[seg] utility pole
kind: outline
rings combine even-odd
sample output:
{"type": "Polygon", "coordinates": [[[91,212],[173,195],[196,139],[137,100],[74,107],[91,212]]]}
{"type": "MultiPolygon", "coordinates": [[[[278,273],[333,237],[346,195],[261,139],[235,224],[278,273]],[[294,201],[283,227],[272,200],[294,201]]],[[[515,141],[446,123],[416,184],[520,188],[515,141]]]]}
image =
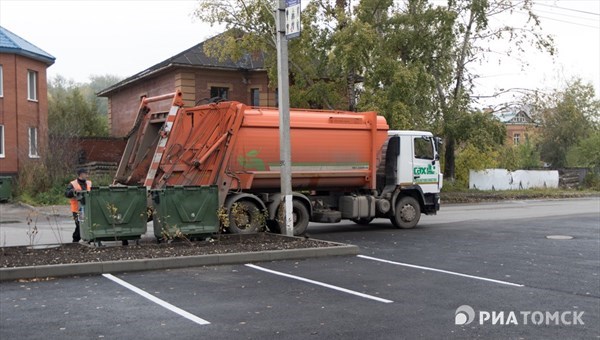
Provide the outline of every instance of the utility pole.
{"type": "Polygon", "coordinates": [[[278,91],[279,119],[280,163],[282,203],[285,208],[285,231],[281,229],[281,233],[285,233],[288,236],[293,236],[293,211],[291,177],[291,154],[290,131],[289,92],[288,48],[288,44],[286,36],[286,0],[278,0],[278,5],[276,18],[277,42],[278,91]]]}

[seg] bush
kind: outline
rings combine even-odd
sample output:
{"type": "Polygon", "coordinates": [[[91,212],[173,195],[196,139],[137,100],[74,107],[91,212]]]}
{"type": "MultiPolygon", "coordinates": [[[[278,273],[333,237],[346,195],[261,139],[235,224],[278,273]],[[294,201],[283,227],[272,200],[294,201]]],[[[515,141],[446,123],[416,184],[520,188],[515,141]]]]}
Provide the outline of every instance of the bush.
{"type": "Polygon", "coordinates": [[[494,168],[498,167],[498,161],[497,161],[499,153],[488,146],[482,150],[472,144],[467,144],[458,151],[456,159],[456,185],[460,187],[468,188],[469,180],[469,170],[481,170],[489,168],[494,168]]]}

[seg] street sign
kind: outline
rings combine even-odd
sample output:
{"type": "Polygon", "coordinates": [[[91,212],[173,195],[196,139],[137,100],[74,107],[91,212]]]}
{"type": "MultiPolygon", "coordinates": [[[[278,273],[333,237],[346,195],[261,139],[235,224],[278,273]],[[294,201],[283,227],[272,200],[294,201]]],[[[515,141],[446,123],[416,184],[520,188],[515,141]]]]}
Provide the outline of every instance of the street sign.
{"type": "Polygon", "coordinates": [[[301,0],[286,0],[286,30],[285,32],[287,40],[299,37],[301,29],[301,0]]]}

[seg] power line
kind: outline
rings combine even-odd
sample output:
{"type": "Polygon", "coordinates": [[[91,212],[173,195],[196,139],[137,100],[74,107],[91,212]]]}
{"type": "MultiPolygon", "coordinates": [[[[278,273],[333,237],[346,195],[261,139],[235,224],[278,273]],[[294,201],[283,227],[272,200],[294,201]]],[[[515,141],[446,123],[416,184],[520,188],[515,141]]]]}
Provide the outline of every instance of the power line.
{"type": "Polygon", "coordinates": [[[550,11],[546,11],[538,9],[535,10],[535,12],[546,13],[546,14],[557,15],[559,16],[573,18],[582,20],[586,20],[590,21],[591,20],[597,22],[598,22],[596,18],[586,17],[578,15],[573,15],[562,13],[550,11]]]}
{"type": "MultiPolygon", "coordinates": [[[[598,26],[593,26],[571,21],[558,19],[550,17],[535,14],[539,18],[540,18],[561,22],[573,25],[579,26],[592,28],[596,29],[600,29],[600,27],[598,26]]],[[[519,10],[514,13],[516,13],[524,15],[529,15],[523,10],[519,10]]]]}
{"type": "Polygon", "coordinates": [[[582,13],[590,15],[599,16],[600,18],[600,13],[596,13],[587,11],[580,10],[564,7],[553,5],[549,5],[542,3],[537,2],[534,4],[541,6],[543,6],[551,8],[559,9],[576,12],[582,13]]]}
{"type": "Polygon", "coordinates": [[[594,26],[578,23],[577,23],[570,21],[562,20],[544,16],[540,16],[538,15],[539,18],[542,18],[555,21],[561,22],[578,26],[587,27],[596,29],[600,29],[600,27],[598,26],[594,26]]]}

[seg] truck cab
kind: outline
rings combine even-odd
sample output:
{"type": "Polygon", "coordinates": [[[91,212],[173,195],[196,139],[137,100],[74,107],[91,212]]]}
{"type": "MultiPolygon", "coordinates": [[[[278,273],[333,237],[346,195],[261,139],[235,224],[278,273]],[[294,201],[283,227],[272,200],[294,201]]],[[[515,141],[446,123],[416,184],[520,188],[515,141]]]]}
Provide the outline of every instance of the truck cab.
{"type": "Polygon", "coordinates": [[[439,138],[434,137],[431,132],[421,131],[414,131],[392,130],[387,132],[390,139],[397,138],[399,139],[400,152],[397,158],[397,167],[398,171],[396,185],[400,187],[408,187],[419,186],[424,194],[432,194],[439,193],[443,184],[443,178],[440,167],[439,143],[439,138]]]}

